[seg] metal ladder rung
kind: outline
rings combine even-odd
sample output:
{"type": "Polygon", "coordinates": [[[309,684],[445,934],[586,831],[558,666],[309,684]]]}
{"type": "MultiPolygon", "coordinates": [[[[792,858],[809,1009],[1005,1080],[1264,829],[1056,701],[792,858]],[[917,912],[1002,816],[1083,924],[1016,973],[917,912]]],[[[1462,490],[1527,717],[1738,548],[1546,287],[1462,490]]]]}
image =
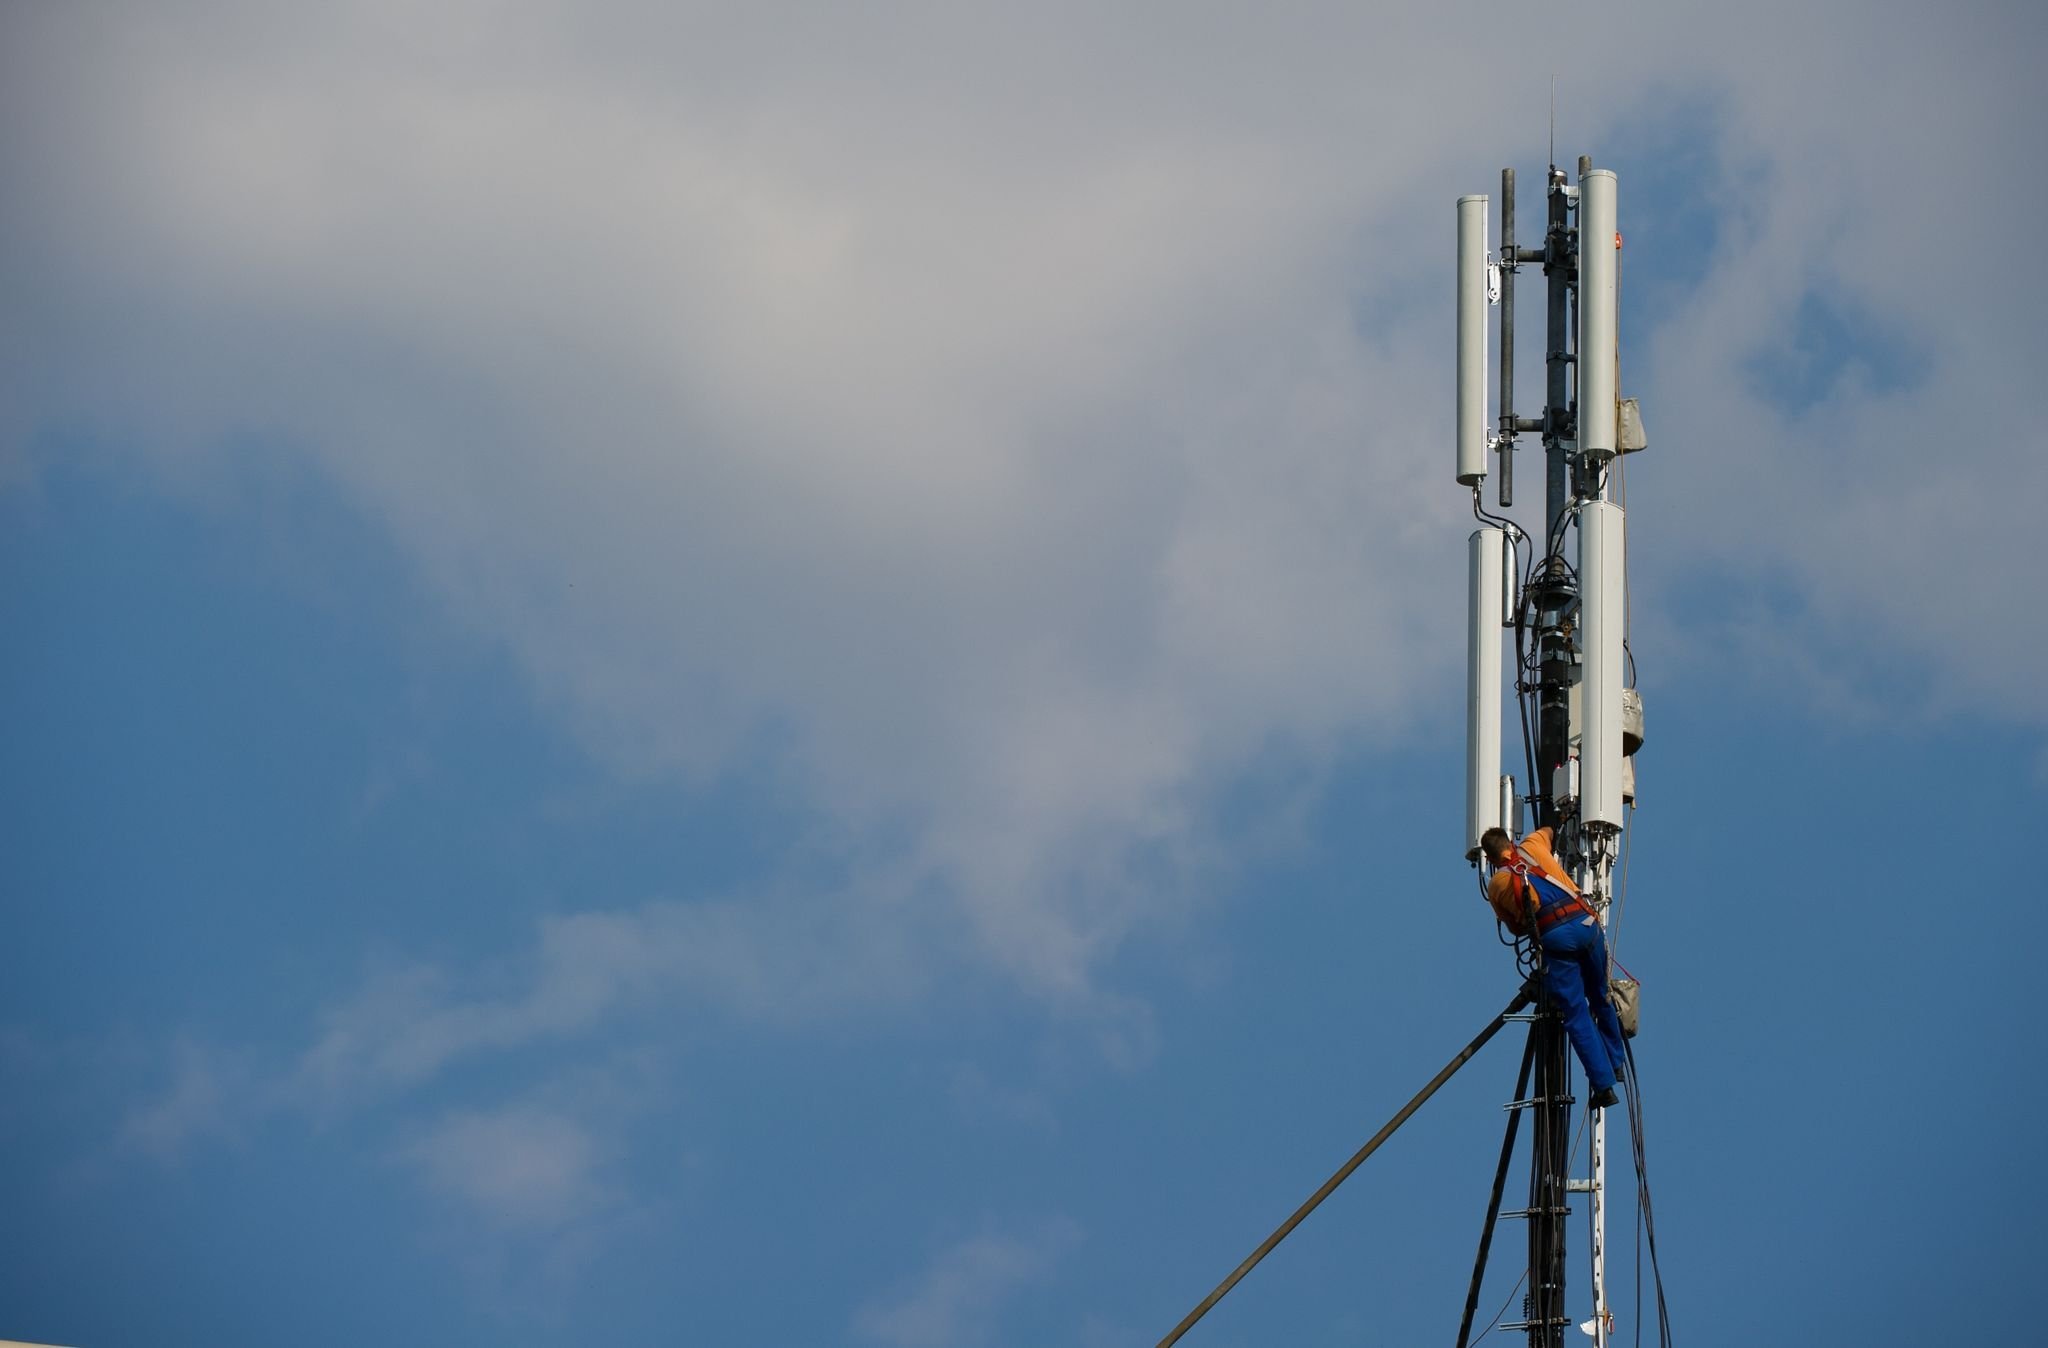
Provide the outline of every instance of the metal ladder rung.
{"type": "Polygon", "coordinates": [[[1574,1210],[1568,1206],[1554,1206],[1546,1208],[1530,1208],[1503,1212],[1499,1214],[1498,1220],[1522,1219],[1541,1214],[1554,1215],[1568,1215],[1574,1210]]]}
{"type": "Polygon", "coordinates": [[[1554,1103],[1572,1104],[1576,1103],[1576,1097],[1569,1094],[1561,1097],[1539,1097],[1509,1102],[1503,1106],[1504,1110],[1513,1110],[1554,1103]]]}
{"type": "Polygon", "coordinates": [[[1573,1321],[1568,1317],[1556,1317],[1546,1321],[1528,1320],[1500,1325],[1498,1328],[1502,1331],[1510,1331],[1523,1330],[1540,1327],[1544,1325],[1569,1327],[1573,1321]]]}

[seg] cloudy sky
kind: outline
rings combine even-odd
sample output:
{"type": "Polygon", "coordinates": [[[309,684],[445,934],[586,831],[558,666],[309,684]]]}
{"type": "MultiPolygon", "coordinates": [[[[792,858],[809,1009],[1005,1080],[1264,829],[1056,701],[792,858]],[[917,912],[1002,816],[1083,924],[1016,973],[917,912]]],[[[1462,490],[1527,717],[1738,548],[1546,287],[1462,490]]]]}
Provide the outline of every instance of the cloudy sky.
{"type": "MultiPolygon", "coordinates": [[[[2048,799],[2040,538],[2048,464],[2030,427],[2044,360],[2039,131],[2048,21],[2024,4],[1724,4],[1663,8],[1155,4],[15,4],[0,23],[0,893],[8,929],[0,1024],[0,1336],[82,1345],[836,1343],[866,1348],[1153,1343],[1506,1001],[1516,982],[1461,857],[1463,543],[1472,523],[1450,457],[1453,202],[1517,166],[1534,221],[1557,77],[1556,152],[1620,174],[1624,392],[1641,398],[1653,448],[1630,463],[1633,646],[1650,719],[1619,952],[1644,982],[1643,1087],[1665,1276],[1681,1341],[1777,1345],[2024,1341],[2048,1229],[2029,853],[2048,799]]],[[[1453,1337],[1515,1065],[1511,1039],[1492,1046],[1187,1340],[1202,1345],[1413,1343],[1453,1337]]],[[[1625,1206],[1613,1241],[1625,1290],[1636,1260],[1625,1206]]],[[[1511,1300],[1513,1240],[1484,1305],[1511,1300]]]]}

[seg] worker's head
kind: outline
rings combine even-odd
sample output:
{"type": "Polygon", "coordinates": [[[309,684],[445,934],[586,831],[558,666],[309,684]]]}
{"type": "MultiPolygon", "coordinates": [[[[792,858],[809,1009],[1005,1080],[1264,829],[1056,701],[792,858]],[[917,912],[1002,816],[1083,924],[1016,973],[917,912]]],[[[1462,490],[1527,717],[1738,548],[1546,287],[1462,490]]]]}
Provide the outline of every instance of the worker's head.
{"type": "Polygon", "coordinates": [[[1513,846],[1511,837],[1503,828],[1493,827],[1484,831],[1479,840],[1480,847],[1491,864],[1497,867],[1506,864],[1512,858],[1513,846]]]}

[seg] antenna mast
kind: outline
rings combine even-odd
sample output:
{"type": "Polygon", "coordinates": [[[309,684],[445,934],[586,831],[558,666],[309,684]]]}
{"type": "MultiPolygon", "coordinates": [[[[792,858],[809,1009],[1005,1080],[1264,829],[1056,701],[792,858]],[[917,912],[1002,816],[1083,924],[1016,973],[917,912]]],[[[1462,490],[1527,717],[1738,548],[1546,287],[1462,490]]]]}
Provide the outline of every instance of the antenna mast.
{"type": "MultiPolygon", "coordinates": [[[[1526,803],[1536,826],[1557,829],[1558,855],[1573,871],[1586,902],[1605,922],[1627,804],[1634,798],[1632,755],[1640,741],[1640,702],[1625,685],[1625,561],[1622,506],[1609,493],[1609,471],[1618,454],[1643,447],[1633,406],[1624,414],[1618,395],[1616,177],[1580,157],[1576,184],[1552,162],[1545,178],[1545,229],[1540,247],[1522,248],[1515,239],[1515,170],[1502,170],[1498,255],[1485,252],[1486,197],[1459,199],[1457,479],[1470,490],[1482,527],[1471,536],[1466,847],[1478,865],[1480,834],[1496,825],[1519,835],[1526,803]],[[1515,275],[1522,265],[1540,265],[1546,281],[1545,399],[1540,417],[1515,414],[1515,275]],[[1488,449],[1498,456],[1498,509],[1513,508],[1513,452],[1522,433],[1539,435],[1546,459],[1543,531],[1536,539],[1482,504],[1488,449]],[[1521,723],[1526,791],[1502,772],[1502,654],[1505,630],[1514,632],[1513,688],[1521,723]],[[1500,307],[1496,419],[1486,417],[1486,308],[1500,307]]],[[[1529,1017],[1531,1087],[1509,1110],[1530,1112],[1529,1202],[1515,1217],[1527,1221],[1528,1290],[1522,1320],[1502,1328],[1524,1330],[1531,1348],[1562,1348],[1573,1318],[1566,1309],[1569,1198],[1582,1192],[1590,1197],[1592,1315],[1581,1327],[1606,1348],[1610,1324],[1604,1258],[1605,1112],[1592,1111],[1590,1175],[1571,1177],[1573,1086],[1567,1040],[1560,1019],[1548,1009],[1529,1017]]]]}

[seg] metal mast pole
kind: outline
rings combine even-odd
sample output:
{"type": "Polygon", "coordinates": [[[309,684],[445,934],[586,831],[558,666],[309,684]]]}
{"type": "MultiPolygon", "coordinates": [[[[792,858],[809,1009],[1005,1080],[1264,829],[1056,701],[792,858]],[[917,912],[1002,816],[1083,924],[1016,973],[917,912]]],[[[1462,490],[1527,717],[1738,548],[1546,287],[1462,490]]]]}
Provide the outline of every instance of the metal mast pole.
{"type": "MultiPolygon", "coordinates": [[[[1472,535],[1468,677],[1467,850],[1476,861],[1485,828],[1515,825],[1511,778],[1500,777],[1499,596],[1509,595],[1506,624],[1534,641],[1531,652],[1517,639],[1516,695],[1532,713],[1525,724],[1532,781],[1525,791],[1538,827],[1557,828],[1556,848],[1594,912],[1605,917],[1632,778],[1626,759],[1641,741],[1640,701],[1625,686],[1624,520],[1619,504],[1606,499],[1607,470],[1617,454],[1642,447],[1640,420],[1619,399],[1615,175],[1580,158],[1576,186],[1555,163],[1547,173],[1542,246],[1523,249],[1515,241],[1515,173],[1502,171],[1498,261],[1488,265],[1481,240],[1488,199],[1459,199],[1457,481],[1470,489],[1481,528],[1472,535]],[[1481,502],[1488,447],[1497,451],[1500,507],[1512,505],[1512,454],[1521,433],[1539,433],[1546,454],[1543,529],[1526,585],[1500,575],[1503,552],[1522,535],[1511,521],[1487,514],[1481,502]],[[1515,414],[1515,270],[1540,262],[1546,281],[1545,397],[1540,418],[1515,414]],[[1497,417],[1486,419],[1484,383],[1488,291],[1501,306],[1497,417]],[[1566,556],[1567,534],[1576,538],[1576,564],[1566,556]]],[[[1510,1108],[1532,1110],[1529,1207],[1510,1216],[1527,1219],[1528,1269],[1524,1319],[1504,1329],[1525,1331],[1531,1348],[1563,1348],[1570,1319],[1565,1306],[1568,1196],[1590,1195],[1594,1345],[1607,1348],[1605,1119],[1593,1118],[1590,1178],[1571,1179],[1572,1069],[1567,1036],[1553,1010],[1532,1017],[1529,1052],[1534,1088],[1510,1108]]]]}
{"type": "Polygon", "coordinates": [[[1548,223],[1542,257],[1547,286],[1546,401],[1541,425],[1546,464],[1545,530],[1541,574],[1535,579],[1538,611],[1539,705],[1537,722],[1538,780],[1531,787],[1537,798],[1538,826],[1556,826],[1561,820],[1555,792],[1558,771],[1567,763],[1570,730],[1568,701],[1574,655],[1564,629],[1568,609],[1576,596],[1574,583],[1557,550],[1573,493],[1568,447],[1575,430],[1575,407],[1571,397],[1571,298],[1576,272],[1576,245],[1570,217],[1571,203],[1564,172],[1552,166],[1548,181],[1548,223]]]}
{"type": "MultiPolygon", "coordinates": [[[[1555,792],[1569,753],[1569,693],[1573,671],[1572,648],[1564,626],[1576,595],[1570,572],[1556,553],[1573,496],[1569,450],[1575,414],[1571,398],[1571,298],[1577,267],[1566,174],[1552,166],[1547,178],[1547,225],[1541,259],[1547,283],[1546,396],[1541,428],[1546,470],[1544,544],[1535,585],[1538,663],[1537,780],[1533,785],[1538,826],[1557,826],[1563,816],[1555,792]]],[[[1530,1348],[1562,1348],[1569,1317],[1565,1309],[1567,1209],[1572,1105],[1566,1036],[1554,1014],[1532,1021],[1537,1099],[1530,1178],[1529,1287],[1525,1320],[1530,1348]]]]}

